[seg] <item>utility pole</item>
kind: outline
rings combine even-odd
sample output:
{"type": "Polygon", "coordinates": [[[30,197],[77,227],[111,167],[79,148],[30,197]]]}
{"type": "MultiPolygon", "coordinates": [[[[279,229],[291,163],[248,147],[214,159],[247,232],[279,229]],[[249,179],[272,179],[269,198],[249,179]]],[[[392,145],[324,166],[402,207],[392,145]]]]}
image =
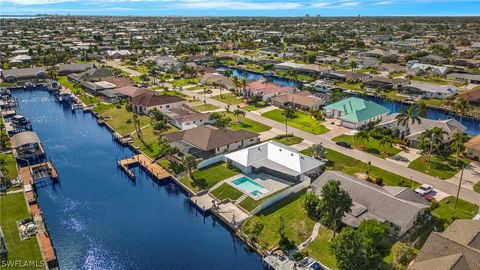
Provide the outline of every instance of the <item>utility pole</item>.
{"type": "Polygon", "coordinates": [[[465,165],[463,165],[462,168],[460,179],[457,192],[455,203],[454,209],[456,209],[459,196],[459,194],[460,190],[463,177],[463,176],[465,165]]]}

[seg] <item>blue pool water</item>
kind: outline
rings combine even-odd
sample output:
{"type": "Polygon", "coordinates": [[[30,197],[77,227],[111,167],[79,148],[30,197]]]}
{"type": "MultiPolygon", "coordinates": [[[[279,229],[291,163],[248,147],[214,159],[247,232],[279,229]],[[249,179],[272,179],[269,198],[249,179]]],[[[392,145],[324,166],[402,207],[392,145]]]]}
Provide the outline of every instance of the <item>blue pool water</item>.
{"type": "Polygon", "coordinates": [[[98,125],[91,113],[73,112],[54,101],[53,97],[46,91],[34,91],[16,90],[12,93],[20,102],[20,113],[32,120],[34,130],[38,133],[47,153],[59,172],[59,183],[38,188],[39,202],[56,251],[61,269],[213,269],[262,269],[260,257],[256,254],[249,251],[247,247],[214,218],[210,216],[204,217],[192,206],[184,193],[172,182],[156,183],[139,168],[132,168],[137,176],[136,183],[129,180],[124,173],[117,168],[116,160],[130,156],[132,152],[114,142],[108,130],[98,125]]]}
{"type": "Polygon", "coordinates": [[[250,194],[255,197],[258,197],[269,192],[269,190],[248,177],[244,176],[232,181],[233,184],[238,187],[244,191],[249,193],[250,194]]]}
{"type": "MultiPolygon", "coordinates": [[[[460,121],[466,128],[466,133],[471,136],[480,135],[480,120],[476,120],[467,118],[461,118],[458,116],[438,109],[428,108],[427,118],[438,120],[439,119],[447,119],[454,118],[460,121]]],[[[382,98],[366,96],[362,98],[376,102],[389,109],[392,113],[399,112],[404,108],[409,105],[399,102],[393,101],[389,101],[382,98]]],[[[218,68],[228,69],[232,70],[232,75],[241,78],[248,80],[257,80],[264,77],[262,74],[254,72],[238,69],[222,66],[218,68]]],[[[287,86],[296,87],[302,83],[292,80],[275,76],[268,76],[274,83],[287,86]]]]}

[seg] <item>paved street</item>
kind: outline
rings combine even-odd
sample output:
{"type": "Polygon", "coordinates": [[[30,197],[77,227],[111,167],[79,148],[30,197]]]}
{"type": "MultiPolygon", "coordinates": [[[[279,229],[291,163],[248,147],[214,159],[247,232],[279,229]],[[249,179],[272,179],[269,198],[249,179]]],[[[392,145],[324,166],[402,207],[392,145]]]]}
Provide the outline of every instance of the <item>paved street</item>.
{"type": "MultiPolygon", "coordinates": [[[[324,134],[320,135],[316,135],[288,126],[288,132],[294,135],[302,138],[313,143],[321,143],[326,147],[351,157],[354,157],[366,163],[370,162],[374,165],[388,171],[411,179],[419,183],[432,185],[435,189],[452,195],[456,195],[458,187],[455,183],[443,180],[406,167],[389,160],[380,158],[365,152],[355,149],[350,149],[339,146],[330,140],[330,136],[324,134]]],[[[246,117],[272,127],[279,130],[284,130],[285,128],[284,124],[265,118],[258,114],[246,111],[246,117]]],[[[460,197],[465,200],[480,205],[480,193],[475,192],[467,188],[461,188],[460,197]]],[[[207,97],[207,102],[214,105],[224,108],[226,104],[216,100],[207,97]]],[[[191,93],[188,91],[183,92],[188,95],[196,96],[195,93],[191,93]]]]}
{"type": "Polygon", "coordinates": [[[125,66],[122,66],[119,61],[115,60],[107,60],[106,63],[107,65],[112,67],[117,68],[124,71],[129,73],[131,77],[132,76],[139,76],[143,74],[135,70],[129,68],[125,66]]]}

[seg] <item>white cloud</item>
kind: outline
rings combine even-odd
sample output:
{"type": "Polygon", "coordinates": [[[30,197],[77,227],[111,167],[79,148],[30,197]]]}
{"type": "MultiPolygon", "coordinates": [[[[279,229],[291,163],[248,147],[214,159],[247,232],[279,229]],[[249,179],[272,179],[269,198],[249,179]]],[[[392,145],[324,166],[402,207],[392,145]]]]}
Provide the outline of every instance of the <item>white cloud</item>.
{"type": "Polygon", "coordinates": [[[374,5],[388,5],[394,3],[393,1],[382,1],[374,3],[374,5]]]}
{"type": "Polygon", "coordinates": [[[172,8],[199,9],[209,9],[232,10],[269,10],[284,9],[282,10],[291,9],[296,9],[303,8],[304,4],[297,2],[257,2],[249,1],[225,0],[227,1],[215,0],[211,1],[205,0],[191,0],[187,1],[178,2],[172,5],[172,8]]]}

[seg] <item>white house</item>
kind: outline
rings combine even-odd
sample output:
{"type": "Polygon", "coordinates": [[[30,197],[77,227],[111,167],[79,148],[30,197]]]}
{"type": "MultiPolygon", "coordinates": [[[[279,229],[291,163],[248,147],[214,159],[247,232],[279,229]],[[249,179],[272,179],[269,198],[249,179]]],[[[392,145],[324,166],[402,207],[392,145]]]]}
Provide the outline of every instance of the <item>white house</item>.
{"type": "Polygon", "coordinates": [[[456,94],[458,90],[458,87],[451,85],[442,85],[420,82],[411,82],[410,84],[406,85],[400,87],[400,92],[405,95],[408,95],[413,97],[422,98],[437,98],[441,99],[450,97],[456,94]]]}

